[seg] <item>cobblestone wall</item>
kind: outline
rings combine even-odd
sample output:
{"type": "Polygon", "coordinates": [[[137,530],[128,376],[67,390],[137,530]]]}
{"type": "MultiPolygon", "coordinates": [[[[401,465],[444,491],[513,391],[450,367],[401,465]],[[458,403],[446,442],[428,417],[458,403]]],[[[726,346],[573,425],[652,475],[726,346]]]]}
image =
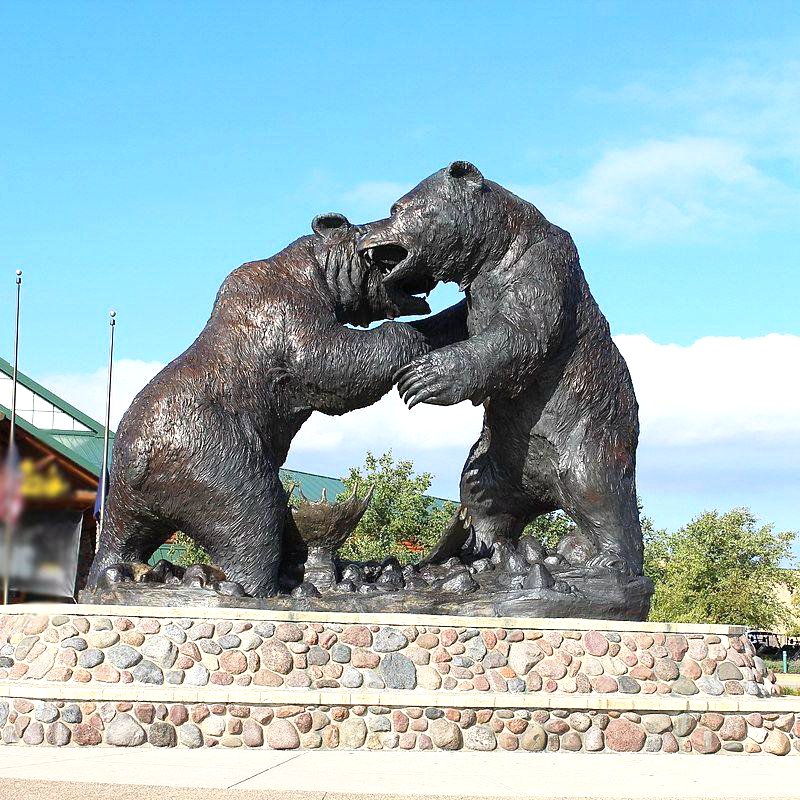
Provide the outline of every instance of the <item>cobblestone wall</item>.
{"type": "Polygon", "coordinates": [[[0,727],[4,744],[67,746],[93,746],[98,745],[176,747],[263,747],[280,750],[328,748],[354,749],[495,750],[618,752],[647,752],[712,754],[718,752],[788,754],[800,755],[800,714],[672,713],[644,713],[609,711],[475,709],[369,706],[257,706],[226,704],[53,702],[18,699],[8,702],[0,701],[0,727]]]}
{"type": "Polygon", "coordinates": [[[722,695],[769,696],[777,691],[773,677],[742,634],[677,633],[556,630],[352,624],[65,615],[8,615],[0,618],[0,679],[77,683],[248,686],[303,688],[415,689],[522,693],[722,695]]]}
{"type": "Polygon", "coordinates": [[[111,746],[388,749],[489,750],[696,753],[800,755],[800,700],[778,697],[774,677],[754,654],[742,628],[678,626],[573,621],[574,629],[561,629],[559,620],[501,620],[369,615],[308,614],[265,620],[266,612],[181,610],[188,617],[170,617],[167,610],[126,609],[78,612],[64,605],[52,613],[0,613],[0,743],[19,746],[111,746]]]}

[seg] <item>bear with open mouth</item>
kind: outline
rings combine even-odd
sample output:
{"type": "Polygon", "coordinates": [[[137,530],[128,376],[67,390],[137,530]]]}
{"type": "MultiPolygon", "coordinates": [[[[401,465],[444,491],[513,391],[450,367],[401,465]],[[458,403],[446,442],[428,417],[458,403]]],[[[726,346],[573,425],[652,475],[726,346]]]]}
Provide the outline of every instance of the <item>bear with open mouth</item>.
{"type": "Polygon", "coordinates": [[[428,282],[383,283],[383,263],[360,256],[355,246],[364,229],[350,224],[341,214],[324,214],[312,221],[313,235],[302,237],[269,259],[244,264],[229,275],[219,291],[208,323],[190,348],[169,364],[139,393],[124,416],[116,433],[107,504],[101,539],[87,584],[94,589],[106,569],[121,562],[145,562],[175,530],[182,530],[203,547],[226,576],[252,596],[270,596],[277,591],[288,497],[278,476],[292,439],[314,410],[335,416],[373,403],[391,389],[394,371],[429,350],[424,336],[405,323],[390,321],[370,330],[356,330],[346,325],[366,326],[375,321],[431,311],[422,296],[428,282]]]}
{"type": "Polygon", "coordinates": [[[612,570],[635,576],[642,575],[642,538],[635,487],[635,460],[638,437],[638,408],[628,368],[612,340],[607,322],[589,291],[571,235],[548,221],[536,207],[485,178],[472,163],[457,161],[426,179],[393,205],[390,217],[367,225],[358,248],[383,271],[385,286],[427,290],[438,282],[457,282],[466,299],[437,315],[413,323],[435,349],[401,368],[395,377],[401,394],[410,408],[419,403],[450,405],[466,400],[485,405],[484,425],[479,441],[473,446],[461,478],[461,503],[472,518],[470,527],[453,523],[432,555],[439,560],[458,554],[476,558],[490,553],[498,542],[516,543],[527,523],[539,515],[561,509],[573,519],[579,530],[559,550],[567,556],[578,553],[576,566],[599,571],[612,570]]]}

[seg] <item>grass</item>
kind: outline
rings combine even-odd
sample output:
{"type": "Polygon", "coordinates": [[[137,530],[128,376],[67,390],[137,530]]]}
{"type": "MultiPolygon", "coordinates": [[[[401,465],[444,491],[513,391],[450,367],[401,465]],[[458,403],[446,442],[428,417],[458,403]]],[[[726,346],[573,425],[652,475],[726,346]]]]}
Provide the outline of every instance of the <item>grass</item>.
{"type": "Polygon", "coordinates": [[[800,688],[790,687],[781,686],[781,696],[796,696],[800,697],[800,688]]]}
{"type": "MultiPolygon", "coordinates": [[[[764,660],[767,667],[776,673],[783,673],[783,663],[782,659],[769,658],[764,660]]],[[[795,658],[788,661],[788,673],[793,674],[800,674],[800,660],[795,658]]]]}

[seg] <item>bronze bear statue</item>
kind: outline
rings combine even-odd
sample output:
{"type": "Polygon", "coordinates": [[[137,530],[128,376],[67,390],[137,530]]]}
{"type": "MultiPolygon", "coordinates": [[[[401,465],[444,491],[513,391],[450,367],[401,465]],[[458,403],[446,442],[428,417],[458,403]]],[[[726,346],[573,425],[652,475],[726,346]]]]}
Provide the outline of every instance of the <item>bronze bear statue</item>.
{"type": "Polygon", "coordinates": [[[370,224],[358,246],[368,260],[391,266],[383,282],[389,287],[427,280],[458,283],[466,299],[439,314],[411,324],[425,334],[434,350],[398,370],[397,385],[409,407],[423,402],[448,406],[466,400],[485,405],[483,429],[461,474],[461,502],[473,521],[467,528],[456,520],[441,540],[432,557],[440,560],[458,554],[480,558],[504,540],[516,541],[529,521],[542,514],[562,508],[577,524],[585,569],[642,575],[643,552],[635,483],[635,462],[638,433],[638,408],[628,368],[611,338],[609,326],[588,288],[571,235],[548,221],[537,208],[484,177],[474,165],[459,160],[426,179],[394,204],[389,218],[370,224]]]}
{"type": "Polygon", "coordinates": [[[422,335],[406,324],[390,321],[370,330],[355,330],[346,324],[364,326],[374,321],[430,312],[425,298],[414,296],[432,289],[431,279],[384,285],[380,264],[369,264],[357,253],[356,242],[363,229],[350,224],[341,214],[319,215],[312,224],[313,235],[302,237],[271,258],[242,265],[228,276],[218,293],[210,319],[194,343],[166,367],[139,393],[122,419],[115,440],[106,511],[99,548],[89,575],[88,588],[96,587],[105,569],[119,562],[145,562],[173,531],[183,530],[207,551],[215,564],[252,596],[269,596],[276,592],[288,498],[278,475],[293,438],[314,410],[335,416],[374,403],[391,388],[395,370],[429,349],[422,335]]]}

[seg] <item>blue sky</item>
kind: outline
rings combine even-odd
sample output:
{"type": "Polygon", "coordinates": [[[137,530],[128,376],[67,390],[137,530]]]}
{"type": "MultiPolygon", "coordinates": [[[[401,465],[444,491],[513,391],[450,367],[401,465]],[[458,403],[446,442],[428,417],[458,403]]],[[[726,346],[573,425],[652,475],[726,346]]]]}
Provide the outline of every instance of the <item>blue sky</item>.
{"type": "MultiPolygon", "coordinates": [[[[676,526],[705,508],[746,504],[783,527],[800,528],[800,385],[800,270],[800,12],[794,3],[201,3],[5,3],[0,10],[0,301],[11,310],[14,267],[26,272],[22,356],[25,370],[96,414],[101,410],[106,311],[113,306],[119,311],[117,413],[154,370],[184,349],[204,324],[219,283],[234,265],[271,254],[307,231],[314,213],[338,209],[355,221],[383,216],[396,196],[454,158],[469,158],[489,177],[517,191],[574,234],[589,282],[632,369],[643,411],[639,482],[647,510],[662,525],[676,526]]],[[[437,474],[436,490],[450,496],[480,419],[468,408],[404,413],[392,396],[368,411],[341,420],[313,419],[290,455],[290,465],[339,475],[367,449],[389,447],[437,474]]],[[[452,287],[441,287],[434,296],[440,307],[457,299],[452,287]]],[[[0,350],[11,354],[10,324],[0,350]]]]}

